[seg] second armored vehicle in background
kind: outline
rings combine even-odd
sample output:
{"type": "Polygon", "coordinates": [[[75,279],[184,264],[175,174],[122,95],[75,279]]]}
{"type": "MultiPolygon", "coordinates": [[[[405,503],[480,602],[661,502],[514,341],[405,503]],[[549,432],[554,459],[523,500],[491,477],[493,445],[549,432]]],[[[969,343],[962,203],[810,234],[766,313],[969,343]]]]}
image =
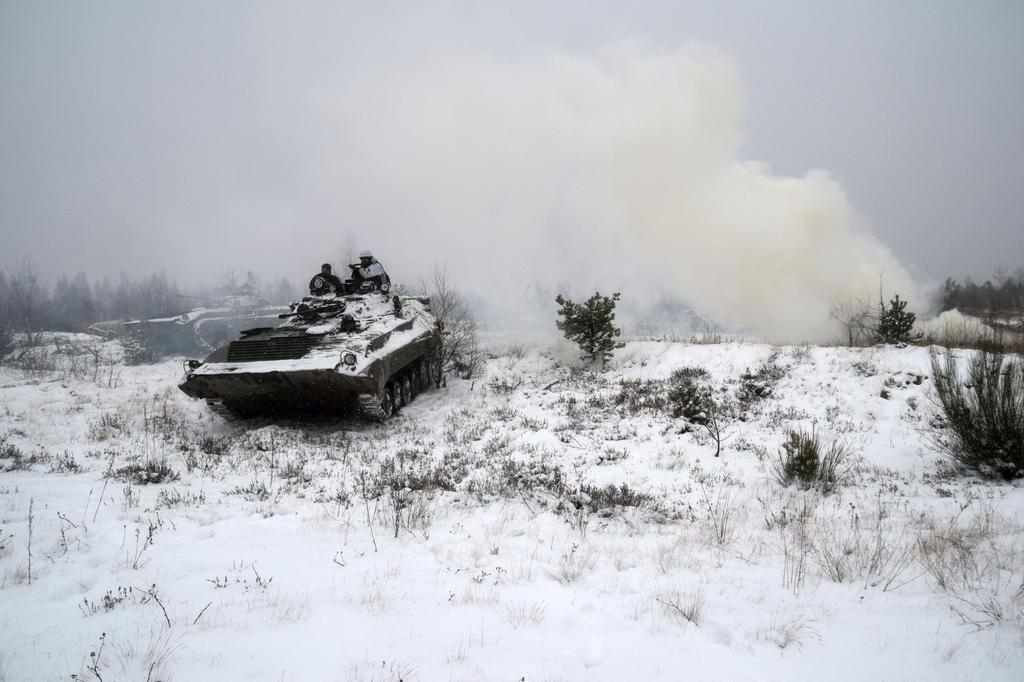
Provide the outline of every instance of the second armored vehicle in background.
{"type": "Polygon", "coordinates": [[[159,318],[99,322],[92,325],[90,331],[109,338],[121,338],[128,344],[151,359],[166,355],[187,355],[210,351],[239,336],[245,330],[277,324],[281,314],[289,312],[289,306],[271,305],[265,300],[244,290],[234,294],[224,296],[210,306],[198,307],[178,315],[159,318]]]}

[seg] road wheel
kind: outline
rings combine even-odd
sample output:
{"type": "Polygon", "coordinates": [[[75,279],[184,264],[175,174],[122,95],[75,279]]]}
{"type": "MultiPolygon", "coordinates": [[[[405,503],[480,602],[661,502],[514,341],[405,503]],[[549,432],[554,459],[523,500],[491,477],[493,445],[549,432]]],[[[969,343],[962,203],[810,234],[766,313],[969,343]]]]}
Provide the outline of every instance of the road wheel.
{"type": "Polygon", "coordinates": [[[385,387],[380,398],[379,412],[382,419],[390,418],[394,413],[396,409],[395,392],[393,384],[389,383],[385,387]]]}
{"type": "Polygon", "coordinates": [[[430,384],[434,387],[440,387],[441,385],[442,377],[441,364],[439,360],[432,358],[427,361],[430,384]]]}
{"type": "Polygon", "coordinates": [[[418,394],[425,392],[427,388],[424,376],[424,361],[419,361],[414,367],[412,371],[412,380],[414,387],[415,393],[418,394]]]}
{"type": "Polygon", "coordinates": [[[420,382],[419,365],[417,364],[409,368],[407,376],[410,388],[410,400],[414,400],[422,391],[420,382]]]}
{"type": "Polygon", "coordinates": [[[391,417],[395,411],[395,390],[392,384],[388,384],[379,395],[369,394],[363,394],[358,397],[358,401],[359,409],[366,418],[377,421],[383,421],[391,417]]]}

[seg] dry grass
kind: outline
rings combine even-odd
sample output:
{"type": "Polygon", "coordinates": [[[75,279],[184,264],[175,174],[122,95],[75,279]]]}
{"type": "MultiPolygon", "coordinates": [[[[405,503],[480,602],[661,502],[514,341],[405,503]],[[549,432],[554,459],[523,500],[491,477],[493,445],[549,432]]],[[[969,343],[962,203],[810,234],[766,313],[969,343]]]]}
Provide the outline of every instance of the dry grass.
{"type": "Polygon", "coordinates": [[[687,592],[673,591],[656,596],[655,601],[661,606],[665,614],[674,620],[681,623],[690,623],[699,628],[704,623],[705,596],[702,589],[687,592]]]}
{"type": "Polygon", "coordinates": [[[563,553],[555,565],[548,570],[549,574],[563,584],[567,585],[575,583],[582,577],[592,571],[596,563],[596,556],[590,546],[573,543],[569,550],[563,553]]]}
{"type": "Polygon", "coordinates": [[[528,625],[539,625],[544,621],[545,615],[545,605],[540,602],[518,602],[506,607],[506,618],[514,629],[519,629],[528,625]]]}
{"type": "Polygon", "coordinates": [[[765,639],[776,646],[781,652],[791,648],[801,649],[806,640],[821,641],[821,634],[813,627],[814,619],[803,616],[796,616],[784,619],[774,618],[771,623],[762,634],[765,639]]]}

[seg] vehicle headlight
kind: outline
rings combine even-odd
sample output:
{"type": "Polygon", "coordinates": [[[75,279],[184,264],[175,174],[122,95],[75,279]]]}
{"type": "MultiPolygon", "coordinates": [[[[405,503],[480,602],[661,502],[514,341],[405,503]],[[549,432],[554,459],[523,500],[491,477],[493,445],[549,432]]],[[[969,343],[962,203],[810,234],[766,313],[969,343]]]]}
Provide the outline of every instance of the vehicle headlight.
{"type": "Polygon", "coordinates": [[[344,364],[351,367],[356,365],[357,361],[357,357],[354,353],[350,352],[345,352],[342,357],[344,364]]]}

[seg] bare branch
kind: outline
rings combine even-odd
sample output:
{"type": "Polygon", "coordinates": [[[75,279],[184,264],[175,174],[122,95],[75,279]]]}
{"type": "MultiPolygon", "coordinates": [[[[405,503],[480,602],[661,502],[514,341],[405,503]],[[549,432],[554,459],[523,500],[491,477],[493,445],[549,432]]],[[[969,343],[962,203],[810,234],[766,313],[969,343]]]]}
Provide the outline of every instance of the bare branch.
{"type": "Polygon", "coordinates": [[[201,617],[212,604],[211,600],[197,615],[193,622],[193,626],[197,624],[201,617]]]}
{"type": "Polygon", "coordinates": [[[847,335],[848,345],[852,347],[862,343],[874,336],[874,332],[877,327],[877,316],[873,305],[866,298],[850,298],[836,301],[831,306],[829,316],[843,327],[847,335]]]}
{"type": "Polygon", "coordinates": [[[432,283],[423,287],[430,291],[431,309],[438,323],[441,337],[441,343],[438,360],[442,375],[452,372],[465,379],[471,378],[479,372],[483,358],[477,344],[477,325],[465,301],[452,285],[444,268],[435,268],[432,283]]]}

